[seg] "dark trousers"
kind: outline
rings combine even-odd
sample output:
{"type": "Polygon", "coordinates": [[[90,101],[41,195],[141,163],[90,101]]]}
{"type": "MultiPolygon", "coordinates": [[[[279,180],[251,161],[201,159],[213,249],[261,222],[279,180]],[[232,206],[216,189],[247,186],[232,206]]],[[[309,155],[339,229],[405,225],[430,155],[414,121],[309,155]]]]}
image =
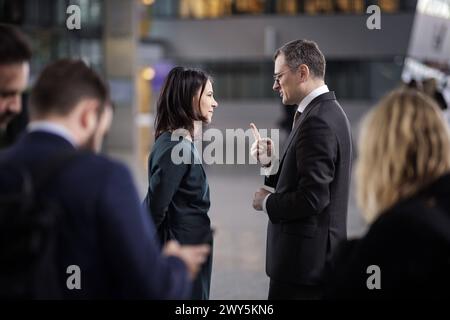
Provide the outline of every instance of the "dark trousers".
{"type": "Polygon", "coordinates": [[[268,300],[317,300],[321,299],[323,294],[321,286],[307,286],[281,282],[270,279],[270,283],[268,300]]]}

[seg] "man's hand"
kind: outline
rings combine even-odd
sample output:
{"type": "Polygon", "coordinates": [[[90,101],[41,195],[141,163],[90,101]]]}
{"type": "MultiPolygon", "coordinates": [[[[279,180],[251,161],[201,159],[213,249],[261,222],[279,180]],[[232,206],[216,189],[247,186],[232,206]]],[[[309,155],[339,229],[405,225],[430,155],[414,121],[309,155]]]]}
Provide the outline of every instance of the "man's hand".
{"type": "Polygon", "coordinates": [[[273,154],[272,150],[273,146],[273,141],[269,138],[261,138],[258,130],[254,123],[251,123],[250,126],[254,135],[255,141],[252,145],[251,150],[251,156],[255,159],[264,167],[270,167],[272,159],[271,158],[273,154]]]}
{"type": "Polygon", "coordinates": [[[263,202],[266,196],[272,193],[268,191],[265,189],[261,188],[255,193],[253,201],[253,208],[258,211],[263,211],[263,202]]]}
{"type": "Polygon", "coordinates": [[[178,242],[172,240],[165,245],[163,249],[163,254],[167,256],[174,256],[179,258],[186,264],[191,280],[195,279],[195,278],[201,267],[206,260],[210,252],[210,245],[186,245],[180,246],[178,242]]]}

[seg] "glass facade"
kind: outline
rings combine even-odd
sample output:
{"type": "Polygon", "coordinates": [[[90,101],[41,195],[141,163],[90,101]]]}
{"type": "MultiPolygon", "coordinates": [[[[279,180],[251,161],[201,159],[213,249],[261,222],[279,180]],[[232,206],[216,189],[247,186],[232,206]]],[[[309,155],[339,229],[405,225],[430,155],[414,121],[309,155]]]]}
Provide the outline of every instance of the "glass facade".
{"type": "Polygon", "coordinates": [[[47,64],[56,59],[65,57],[82,58],[99,71],[103,71],[103,64],[102,59],[103,55],[102,34],[103,15],[102,17],[103,0],[0,0],[0,21],[17,25],[28,34],[31,41],[34,53],[31,65],[33,74],[37,73],[47,64]],[[69,16],[66,9],[71,5],[79,5],[81,13],[81,30],[67,30],[66,21],[69,16]]]}
{"type": "MultiPolygon", "coordinates": [[[[341,99],[354,100],[370,100],[379,98],[386,90],[399,84],[402,69],[403,59],[398,58],[391,60],[370,61],[358,60],[327,60],[326,82],[332,91],[333,89],[341,99]]],[[[184,61],[179,63],[180,65],[200,68],[209,72],[214,80],[214,88],[217,99],[225,100],[266,99],[276,98],[279,96],[272,90],[273,80],[273,61],[251,62],[245,61],[194,63],[184,61]]]]}

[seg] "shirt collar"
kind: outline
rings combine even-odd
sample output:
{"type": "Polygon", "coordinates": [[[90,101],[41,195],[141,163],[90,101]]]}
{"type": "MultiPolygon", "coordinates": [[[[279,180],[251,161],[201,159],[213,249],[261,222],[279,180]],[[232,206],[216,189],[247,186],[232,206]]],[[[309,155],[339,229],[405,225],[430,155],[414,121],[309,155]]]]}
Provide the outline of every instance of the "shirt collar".
{"type": "Polygon", "coordinates": [[[313,100],[317,97],[325,93],[329,92],[327,85],[324,85],[317,88],[307,95],[300,103],[298,107],[297,111],[302,113],[312,100],[313,100]]]}
{"type": "Polygon", "coordinates": [[[29,124],[27,128],[28,132],[45,132],[53,134],[58,136],[66,140],[70,143],[76,148],[77,146],[75,139],[71,133],[64,126],[48,121],[34,121],[29,124]]]}

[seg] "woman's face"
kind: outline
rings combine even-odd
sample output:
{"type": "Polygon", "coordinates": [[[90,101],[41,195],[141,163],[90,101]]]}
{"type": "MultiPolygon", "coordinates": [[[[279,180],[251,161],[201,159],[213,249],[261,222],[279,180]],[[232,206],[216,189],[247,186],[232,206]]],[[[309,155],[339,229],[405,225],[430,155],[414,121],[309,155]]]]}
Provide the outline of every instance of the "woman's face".
{"type": "Polygon", "coordinates": [[[201,90],[201,88],[198,92],[194,100],[195,106],[199,105],[200,113],[205,120],[206,118],[206,123],[210,123],[211,122],[214,110],[218,105],[217,101],[214,98],[213,93],[213,89],[212,84],[210,80],[208,80],[205,86],[205,88],[201,97],[199,97],[201,90]]]}

